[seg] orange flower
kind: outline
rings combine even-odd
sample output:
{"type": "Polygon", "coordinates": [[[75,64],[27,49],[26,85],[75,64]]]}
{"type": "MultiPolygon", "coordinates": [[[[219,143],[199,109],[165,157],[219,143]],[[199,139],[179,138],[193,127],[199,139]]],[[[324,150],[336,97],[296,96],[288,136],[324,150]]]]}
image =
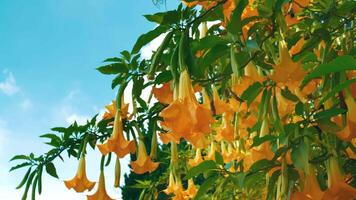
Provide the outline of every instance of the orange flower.
{"type": "MultiPolygon", "coordinates": [[[[254,0],[249,0],[249,4],[245,7],[242,13],[241,20],[245,20],[244,19],[256,16],[258,16],[258,11],[257,9],[253,7],[253,4],[254,0]]],[[[259,20],[254,20],[247,23],[247,24],[242,27],[242,35],[245,40],[248,38],[248,33],[249,29],[259,20]]]]}
{"type": "Polygon", "coordinates": [[[201,149],[197,148],[199,149],[196,149],[196,151],[194,159],[189,159],[189,161],[188,162],[191,167],[197,166],[198,165],[202,162],[204,161],[201,154],[201,149]]]}
{"type": "Polygon", "coordinates": [[[166,144],[171,143],[169,142],[180,143],[180,140],[181,136],[176,135],[178,134],[168,133],[159,133],[160,138],[163,143],[166,144]]]}
{"type": "Polygon", "coordinates": [[[227,141],[232,142],[234,139],[234,128],[231,123],[231,117],[225,113],[223,115],[222,124],[217,129],[217,134],[215,137],[216,140],[219,141],[223,140],[223,139],[227,141]]]}
{"type": "Polygon", "coordinates": [[[135,172],[137,174],[143,174],[147,172],[151,172],[156,170],[159,165],[159,163],[155,162],[153,162],[149,156],[147,154],[144,142],[140,139],[138,150],[137,160],[135,161],[131,161],[131,164],[130,162],[133,172],[135,172]]]}
{"type": "Polygon", "coordinates": [[[221,154],[225,163],[227,163],[233,160],[235,160],[237,156],[236,155],[234,151],[232,151],[232,146],[230,143],[228,150],[226,147],[225,142],[221,141],[221,154]]]}
{"type": "Polygon", "coordinates": [[[114,200],[109,197],[107,193],[105,187],[105,180],[104,173],[105,172],[101,171],[99,181],[99,185],[97,190],[95,194],[91,195],[87,195],[87,199],[90,200],[114,200]]]}
{"type": "Polygon", "coordinates": [[[290,50],[290,54],[293,55],[298,54],[301,50],[305,42],[304,37],[301,37],[296,44],[292,46],[290,50]]]}
{"type": "Polygon", "coordinates": [[[166,189],[162,191],[168,195],[170,194],[174,194],[179,196],[183,194],[183,186],[182,186],[180,178],[175,177],[171,170],[169,177],[169,183],[166,189]]]}
{"type": "Polygon", "coordinates": [[[189,179],[188,182],[188,187],[184,192],[186,196],[187,197],[191,199],[193,199],[195,196],[198,190],[197,189],[192,179],[189,179]]]}
{"type": "Polygon", "coordinates": [[[235,0],[228,0],[223,4],[223,8],[224,22],[227,23],[230,19],[231,15],[234,10],[235,10],[236,6],[235,0]]]}
{"type": "Polygon", "coordinates": [[[232,114],[232,110],[229,104],[225,101],[221,100],[221,98],[219,96],[217,89],[214,87],[212,88],[213,92],[213,97],[215,112],[218,115],[225,113],[226,115],[230,115],[232,114]]]}
{"type": "Polygon", "coordinates": [[[298,16],[297,16],[303,9],[309,5],[309,0],[294,0],[293,2],[285,5],[284,8],[285,12],[287,13],[285,19],[288,26],[291,26],[299,22],[301,18],[298,16]]]}
{"type": "Polygon", "coordinates": [[[116,114],[114,122],[113,132],[110,138],[103,144],[99,144],[97,145],[101,153],[104,155],[108,154],[110,152],[115,152],[118,157],[122,158],[127,154],[135,152],[136,146],[134,141],[127,141],[124,136],[123,133],[122,121],[121,117],[120,112],[116,112],[116,114]]]}
{"type": "Polygon", "coordinates": [[[173,134],[175,134],[175,138],[179,138],[182,137],[192,144],[198,148],[203,148],[206,143],[205,135],[210,133],[210,126],[213,120],[210,110],[199,104],[195,97],[193,89],[189,75],[186,70],[182,72],[180,78],[178,92],[178,97],[167,107],[159,114],[163,119],[162,126],[167,129],[173,134]]]}
{"type": "Polygon", "coordinates": [[[303,69],[300,62],[294,62],[291,57],[288,50],[287,45],[285,41],[281,41],[279,44],[279,62],[275,65],[274,69],[274,73],[269,77],[277,83],[290,83],[296,81],[300,81],[305,77],[306,73],[303,69]]]}
{"type": "MultiPolygon", "coordinates": [[[[112,103],[106,106],[105,105],[106,111],[103,116],[103,119],[110,119],[115,117],[117,108],[116,105],[116,101],[114,100],[113,99],[112,103]]],[[[123,119],[127,118],[128,114],[128,108],[129,104],[127,104],[123,103],[122,106],[121,111],[121,115],[122,119],[123,119]]]]}
{"type": "Polygon", "coordinates": [[[328,172],[328,185],[329,187],[325,192],[322,198],[322,200],[353,200],[356,196],[356,189],[349,185],[344,182],[344,176],[341,174],[340,169],[335,157],[331,157],[330,160],[328,172]]]}
{"type": "MultiPolygon", "coordinates": [[[[345,98],[345,102],[346,104],[348,109],[347,114],[347,124],[344,128],[344,129],[338,132],[337,135],[341,140],[349,141],[355,138],[356,138],[356,103],[352,96],[350,94],[346,93],[345,98]]],[[[342,124],[342,120],[341,117],[335,117],[334,120],[338,125],[342,124]]]]}
{"type": "MultiPolygon", "coordinates": [[[[274,155],[270,147],[269,142],[265,142],[260,145],[251,149],[251,155],[253,160],[256,161],[263,159],[267,159],[269,160],[273,159],[274,155]]],[[[269,133],[268,120],[266,117],[262,122],[261,128],[260,132],[259,137],[263,137],[267,135],[269,133]]]]}
{"type": "Polygon", "coordinates": [[[212,141],[210,147],[209,153],[208,154],[205,158],[205,160],[215,160],[215,155],[216,149],[214,141],[212,141]]]}
{"type": "Polygon", "coordinates": [[[85,190],[89,190],[89,191],[94,187],[95,183],[88,180],[86,174],[86,170],[85,157],[83,156],[82,155],[79,161],[79,164],[77,172],[74,178],[70,180],[64,181],[66,187],[69,189],[73,188],[76,192],[84,192],[85,190]]]}
{"type": "Polygon", "coordinates": [[[160,103],[165,104],[170,104],[173,100],[173,92],[170,86],[170,83],[164,83],[162,87],[158,88],[154,87],[152,88],[152,92],[155,97],[160,103]]]}

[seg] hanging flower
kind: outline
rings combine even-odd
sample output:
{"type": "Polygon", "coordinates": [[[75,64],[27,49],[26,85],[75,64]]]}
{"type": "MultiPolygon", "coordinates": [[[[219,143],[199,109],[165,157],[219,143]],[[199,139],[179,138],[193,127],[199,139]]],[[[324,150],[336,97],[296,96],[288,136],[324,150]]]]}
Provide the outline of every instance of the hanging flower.
{"type": "Polygon", "coordinates": [[[295,0],[285,5],[284,8],[286,14],[285,19],[288,26],[291,26],[300,22],[300,20],[304,17],[299,17],[298,15],[303,9],[309,5],[309,0],[295,0]]]}
{"type": "Polygon", "coordinates": [[[210,133],[210,125],[213,121],[213,119],[210,110],[199,104],[194,95],[194,93],[190,78],[188,73],[185,69],[182,73],[180,77],[178,92],[178,97],[167,107],[161,111],[160,115],[163,119],[162,126],[170,131],[171,133],[176,135],[175,138],[179,138],[182,137],[191,143],[198,148],[203,148],[206,144],[206,140],[205,135],[210,133]]]}
{"type": "MultiPolygon", "coordinates": [[[[110,119],[115,117],[117,108],[116,103],[115,99],[114,101],[113,99],[112,103],[106,106],[105,105],[106,110],[103,116],[103,119],[110,119]]],[[[123,103],[122,106],[121,111],[121,115],[122,119],[126,119],[127,118],[129,114],[128,113],[128,108],[129,104],[127,104],[123,103]]]]}
{"type": "Polygon", "coordinates": [[[104,173],[105,172],[101,171],[99,181],[99,185],[97,190],[95,194],[91,195],[87,195],[87,199],[90,200],[114,200],[107,194],[105,186],[105,180],[104,173]]]}
{"type": "Polygon", "coordinates": [[[231,123],[231,116],[225,113],[224,112],[221,125],[217,128],[217,134],[215,137],[216,140],[218,141],[225,140],[231,142],[234,140],[234,128],[232,124],[231,123]]]}
{"type": "Polygon", "coordinates": [[[329,161],[328,176],[328,188],[325,192],[322,198],[322,200],[353,200],[356,196],[356,189],[349,185],[344,182],[344,177],[341,173],[340,168],[337,161],[335,157],[331,157],[329,161]]]}
{"type": "Polygon", "coordinates": [[[197,189],[192,179],[189,179],[188,182],[188,187],[184,192],[185,196],[191,199],[193,199],[195,196],[198,190],[197,189]]]}
{"type": "MultiPolygon", "coordinates": [[[[347,106],[348,111],[347,112],[347,124],[344,129],[337,133],[337,136],[341,139],[346,141],[350,141],[355,138],[356,138],[356,103],[352,96],[348,93],[346,93],[345,96],[345,102],[347,106]]],[[[339,118],[335,118],[340,122],[342,120],[339,118]]]]}
{"type": "Polygon", "coordinates": [[[208,154],[205,158],[205,160],[215,160],[215,153],[217,150],[215,144],[215,143],[213,140],[210,145],[209,153],[208,154]]]}
{"type": "Polygon", "coordinates": [[[123,133],[122,121],[121,117],[120,112],[116,112],[116,114],[114,122],[113,132],[110,138],[103,144],[99,144],[97,145],[101,153],[104,155],[108,154],[109,152],[113,152],[120,158],[122,158],[126,155],[130,153],[134,153],[136,148],[135,142],[133,141],[127,141],[124,136],[123,133]]]}
{"type": "Polygon", "coordinates": [[[88,181],[86,174],[86,170],[85,157],[83,156],[82,155],[79,161],[79,164],[77,172],[74,178],[70,180],[64,181],[66,187],[69,189],[73,188],[76,192],[85,192],[83,191],[87,190],[91,191],[95,184],[95,182],[88,181]]]}
{"type": "Polygon", "coordinates": [[[201,149],[197,148],[199,149],[196,149],[195,155],[194,159],[189,159],[189,161],[188,162],[191,167],[197,166],[198,165],[202,162],[204,161],[201,154],[201,149]]]}
{"type": "Polygon", "coordinates": [[[136,161],[131,161],[131,163],[132,171],[136,173],[137,174],[143,174],[147,172],[151,172],[156,170],[159,165],[159,163],[155,162],[153,162],[149,156],[147,154],[144,142],[140,139],[138,150],[137,159],[136,161]]]}
{"type": "Polygon", "coordinates": [[[173,92],[170,86],[170,83],[164,83],[162,87],[158,88],[154,87],[152,88],[152,92],[154,96],[160,103],[165,104],[170,104],[173,100],[173,92]]]}
{"type": "MultiPolygon", "coordinates": [[[[253,147],[251,150],[251,156],[254,161],[257,161],[262,159],[266,159],[270,160],[273,159],[274,155],[270,147],[269,141],[267,141],[256,147],[253,147]]],[[[265,119],[263,119],[260,132],[259,137],[263,137],[269,134],[268,121],[268,120],[265,116],[265,119]]]]}

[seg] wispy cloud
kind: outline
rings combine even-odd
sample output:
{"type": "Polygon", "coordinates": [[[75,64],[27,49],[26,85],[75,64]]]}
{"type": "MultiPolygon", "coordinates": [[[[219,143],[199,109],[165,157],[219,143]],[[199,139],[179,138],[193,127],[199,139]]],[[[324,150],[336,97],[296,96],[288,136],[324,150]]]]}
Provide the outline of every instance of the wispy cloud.
{"type": "Polygon", "coordinates": [[[33,104],[31,100],[29,99],[24,99],[20,104],[21,109],[24,110],[28,110],[32,108],[33,106],[33,104]]]}
{"type": "Polygon", "coordinates": [[[21,89],[17,86],[16,81],[12,73],[7,71],[8,70],[4,70],[3,73],[5,76],[5,81],[4,79],[1,83],[0,81],[0,91],[6,95],[10,96],[19,92],[20,90],[21,89]]]}

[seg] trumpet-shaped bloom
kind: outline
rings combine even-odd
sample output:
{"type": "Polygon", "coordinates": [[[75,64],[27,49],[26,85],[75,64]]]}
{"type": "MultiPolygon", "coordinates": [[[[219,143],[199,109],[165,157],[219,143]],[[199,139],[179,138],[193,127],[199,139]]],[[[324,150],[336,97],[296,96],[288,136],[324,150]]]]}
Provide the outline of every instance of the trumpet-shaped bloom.
{"type": "Polygon", "coordinates": [[[196,149],[195,156],[193,159],[189,159],[189,161],[188,162],[191,167],[197,166],[198,165],[202,162],[204,161],[201,154],[201,149],[197,148],[199,149],[196,149]]]}
{"type": "Polygon", "coordinates": [[[184,192],[186,196],[187,197],[191,199],[193,199],[195,196],[198,190],[197,189],[192,179],[189,179],[188,182],[188,187],[184,192]]]}
{"type": "MultiPolygon", "coordinates": [[[[268,141],[267,141],[256,147],[253,147],[251,150],[251,155],[253,160],[256,161],[263,159],[267,159],[269,160],[273,159],[274,155],[274,154],[271,149],[268,141]]],[[[260,133],[259,137],[263,137],[267,135],[269,131],[267,118],[265,118],[262,122],[260,133]]]]}
{"type": "Polygon", "coordinates": [[[137,160],[130,163],[133,171],[134,172],[137,174],[143,174],[143,173],[155,171],[159,165],[159,163],[155,162],[154,163],[151,159],[147,154],[144,142],[141,140],[140,139],[138,150],[137,160]]]}
{"type": "Polygon", "coordinates": [[[214,140],[213,142],[212,140],[210,147],[209,153],[208,154],[205,158],[205,160],[215,160],[215,153],[217,150],[215,144],[214,140]]]}
{"type": "Polygon", "coordinates": [[[285,19],[288,26],[291,26],[300,22],[301,17],[298,17],[297,14],[299,14],[303,9],[309,5],[309,0],[296,0],[290,3],[291,4],[286,4],[284,8],[285,11],[288,12],[286,15],[285,19]]]}
{"type": "Polygon", "coordinates": [[[105,186],[105,180],[104,173],[105,172],[101,171],[99,181],[99,185],[97,190],[95,194],[91,195],[88,195],[87,198],[89,200],[114,200],[107,194],[105,186]]]}
{"type": "Polygon", "coordinates": [[[78,169],[76,174],[74,178],[70,180],[64,181],[66,187],[69,189],[73,188],[76,192],[85,192],[83,191],[88,190],[90,191],[94,187],[95,183],[88,180],[86,174],[86,165],[85,158],[83,155],[80,159],[78,169]]]}
{"type": "Polygon", "coordinates": [[[155,97],[160,103],[165,104],[170,104],[173,100],[173,91],[170,86],[170,83],[164,83],[162,87],[158,88],[154,87],[152,90],[152,92],[155,97]]]}
{"type": "Polygon", "coordinates": [[[188,73],[185,69],[182,73],[180,77],[178,92],[178,97],[167,107],[159,114],[163,119],[162,126],[167,129],[178,138],[182,137],[191,143],[198,148],[202,148],[206,143],[205,139],[205,135],[210,133],[210,126],[213,121],[213,118],[210,110],[199,104],[194,95],[194,93],[190,78],[188,73]]]}
{"type": "Polygon", "coordinates": [[[285,84],[286,83],[290,83],[296,81],[301,81],[304,77],[306,73],[303,69],[300,62],[294,62],[292,59],[288,49],[285,41],[281,41],[279,44],[279,62],[275,65],[274,69],[274,73],[269,77],[277,83],[281,83],[285,84]]]}
{"type": "Polygon", "coordinates": [[[217,90],[214,86],[213,89],[213,97],[215,112],[218,115],[225,113],[225,115],[232,115],[232,110],[229,103],[225,101],[220,98],[217,90]]]}
{"type": "MultiPolygon", "coordinates": [[[[103,119],[110,119],[115,117],[117,108],[116,103],[115,99],[114,101],[113,99],[112,103],[106,106],[105,105],[106,110],[103,116],[103,119]]],[[[121,109],[121,115],[122,119],[124,119],[128,117],[128,108],[129,104],[127,104],[123,103],[121,109]]]]}
{"type": "Polygon", "coordinates": [[[333,156],[330,160],[328,172],[328,185],[329,187],[325,192],[322,198],[322,200],[353,200],[356,196],[356,189],[349,185],[344,182],[344,176],[341,174],[339,166],[336,159],[333,156]]]}
{"type": "Polygon", "coordinates": [[[231,123],[231,119],[230,115],[228,115],[224,113],[222,123],[217,129],[217,134],[215,138],[218,141],[225,140],[231,142],[234,140],[234,128],[231,123]]]}
{"type": "Polygon", "coordinates": [[[123,158],[126,155],[130,153],[134,153],[136,148],[135,142],[133,141],[127,141],[123,134],[122,120],[120,115],[117,111],[116,114],[114,122],[113,132],[110,138],[103,144],[101,144],[97,145],[101,153],[104,155],[108,154],[110,152],[114,152],[119,158],[123,158]]]}

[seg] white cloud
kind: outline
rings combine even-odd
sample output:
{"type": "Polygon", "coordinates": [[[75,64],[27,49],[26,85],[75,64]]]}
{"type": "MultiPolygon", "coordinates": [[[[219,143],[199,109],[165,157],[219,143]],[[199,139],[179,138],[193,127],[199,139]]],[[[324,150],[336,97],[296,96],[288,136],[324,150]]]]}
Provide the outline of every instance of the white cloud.
{"type": "Polygon", "coordinates": [[[141,57],[145,59],[150,59],[153,53],[153,51],[156,51],[161,44],[164,39],[166,35],[167,34],[162,34],[156,38],[148,44],[141,49],[141,57]]]}
{"type": "Polygon", "coordinates": [[[31,100],[29,99],[24,99],[20,104],[21,109],[23,110],[27,110],[31,109],[33,105],[31,100]]]}
{"type": "Polygon", "coordinates": [[[71,124],[75,122],[75,121],[79,124],[86,124],[87,120],[91,119],[90,118],[89,116],[81,115],[74,113],[70,115],[65,118],[66,122],[69,124],[71,124]]]}
{"type": "Polygon", "coordinates": [[[0,91],[4,93],[6,95],[10,96],[14,94],[15,94],[20,91],[20,88],[17,86],[16,81],[12,73],[6,70],[2,72],[4,73],[6,77],[4,81],[2,82],[0,82],[0,91]]]}

